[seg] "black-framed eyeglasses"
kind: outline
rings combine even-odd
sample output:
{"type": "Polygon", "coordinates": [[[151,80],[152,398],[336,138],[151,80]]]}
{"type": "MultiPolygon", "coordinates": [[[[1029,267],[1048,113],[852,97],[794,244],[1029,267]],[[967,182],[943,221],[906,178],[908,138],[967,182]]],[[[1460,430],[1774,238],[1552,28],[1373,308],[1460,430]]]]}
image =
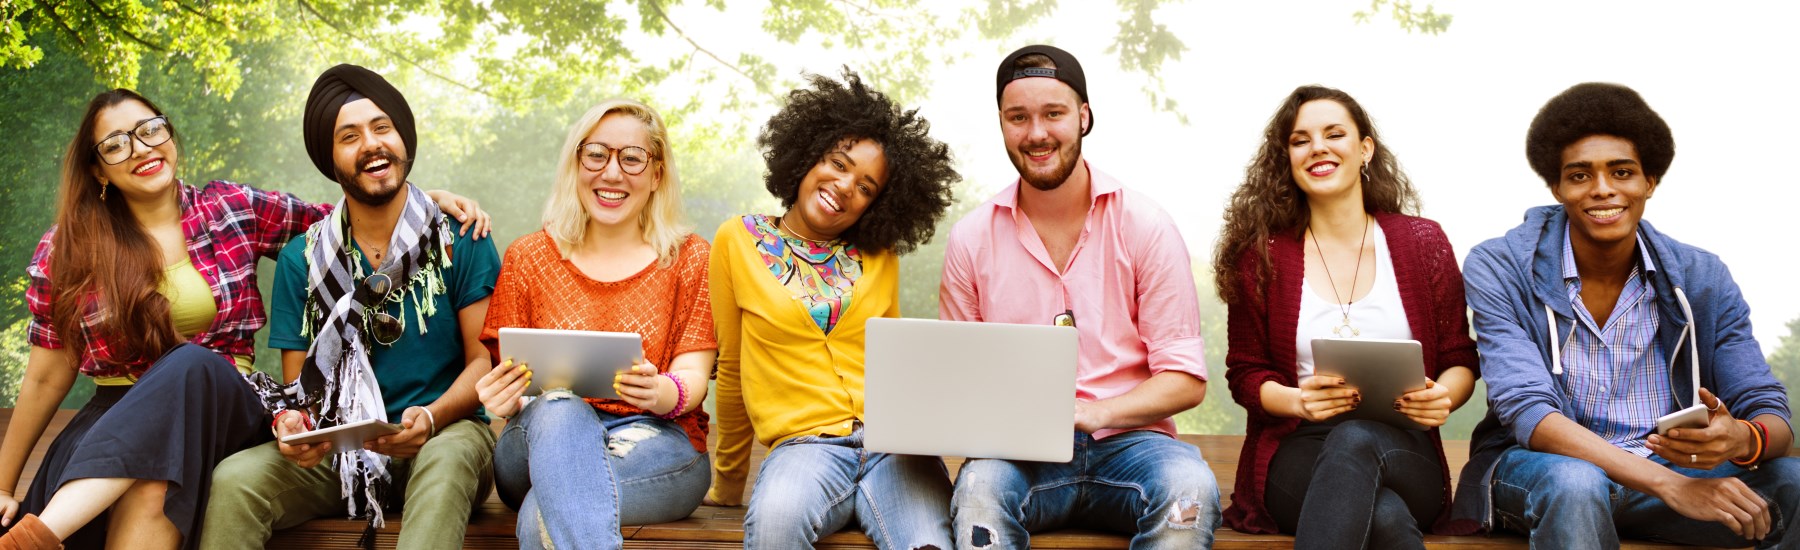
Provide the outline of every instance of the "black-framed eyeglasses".
{"type": "Polygon", "coordinates": [[[1075,322],[1074,315],[1072,310],[1064,310],[1066,311],[1053,316],[1052,323],[1055,326],[1076,327],[1075,322]]]}
{"type": "Polygon", "coordinates": [[[597,172],[604,170],[609,162],[616,156],[621,171],[629,175],[637,175],[644,172],[651,160],[649,152],[641,147],[631,146],[612,148],[597,142],[587,142],[580,145],[576,151],[577,156],[584,168],[597,172]]]}
{"type": "Polygon", "coordinates": [[[397,289],[390,277],[382,272],[366,276],[360,289],[358,299],[364,306],[364,329],[374,341],[382,345],[391,345],[399,339],[404,331],[404,325],[399,319],[385,311],[385,305],[397,289]]]}
{"type": "Polygon", "coordinates": [[[100,159],[107,165],[116,165],[124,162],[135,154],[134,139],[149,149],[168,142],[173,133],[166,116],[156,116],[139,122],[130,132],[114,132],[98,142],[94,148],[100,159]]]}

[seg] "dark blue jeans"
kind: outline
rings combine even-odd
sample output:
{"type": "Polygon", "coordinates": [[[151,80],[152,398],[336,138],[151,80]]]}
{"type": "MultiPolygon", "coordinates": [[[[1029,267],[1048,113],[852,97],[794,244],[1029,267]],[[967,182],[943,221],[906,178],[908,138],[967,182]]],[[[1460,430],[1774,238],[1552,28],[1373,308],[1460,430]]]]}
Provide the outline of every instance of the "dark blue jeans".
{"type": "Polygon", "coordinates": [[[1491,487],[1497,526],[1529,535],[1533,548],[1619,548],[1621,537],[1692,545],[1767,548],[1779,545],[1785,534],[1795,532],[1800,513],[1800,458],[1786,457],[1765,462],[1752,472],[1726,462],[1710,471],[1678,467],[1652,454],[1651,460],[1691,478],[1737,477],[1768,502],[1772,530],[1764,541],[1746,541],[1721,523],[1696,520],[1680,515],[1656,497],[1621,486],[1609,479],[1603,470],[1588,461],[1516,447],[1505,452],[1496,465],[1491,487]]]}
{"type": "Polygon", "coordinates": [[[1295,548],[1423,548],[1422,529],[1428,529],[1445,504],[1440,459],[1428,431],[1403,430],[1376,421],[1350,420],[1335,425],[1306,423],[1286,437],[1271,462],[1265,489],[1265,504],[1282,532],[1296,534],[1295,548]]]}

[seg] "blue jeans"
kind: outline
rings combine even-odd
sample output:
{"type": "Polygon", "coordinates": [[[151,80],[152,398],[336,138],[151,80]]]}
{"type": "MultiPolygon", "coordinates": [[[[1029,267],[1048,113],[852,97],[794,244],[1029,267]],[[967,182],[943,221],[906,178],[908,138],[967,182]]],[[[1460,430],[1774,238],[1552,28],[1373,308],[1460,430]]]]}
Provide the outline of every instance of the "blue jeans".
{"type": "Polygon", "coordinates": [[[1295,549],[1341,548],[1352,549],[1424,549],[1422,530],[1429,527],[1446,504],[1442,466],[1430,432],[1402,429],[1371,420],[1350,420],[1335,424],[1304,423],[1284,439],[1269,466],[1265,488],[1265,505],[1282,532],[1296,534],[1295,549]]]}
{"type": "Polygon", "coordinates": [[[710,465],[706,455],[694,449],[683,429],[672,421],[646,416],[620,417],[597,410],[578,398],[539,398],[532,401],[506,425],[495,449],[495,481],[503,502],[519,511],[516,532],[522,548],[621,548],[620,526],[674,521],[688,517],[699,505],[710,484],[710,465]]]}
{"type": "Polygon", "coordinates": [[[1096,441],[1088,434],[1076,432],[1073,459],[1067,463],[971,459],[960,470],[952,503],[957,549],[1029,548],[1029,533],[1069,526],[1135,534],[1130,547],[1135,550],[1159,548],[1210,548],[1221,519],[1218,484],[1197,448],[1156,431],[1132,431],[1096,441]]]}
{"type": "Polygon", "coordinates": [[[1800,458],[1786,457],[1764,462],[1753,472],[1725,462],[1710,471],[1678,467],[1652,454],[1651,460],[1691,478],[1737,477],[1767,501],[1772,527],[1767,539],[1757,542],[1744,540],[1721,523],[1696,520],[1680,515],[1656,497],[1627,488],[1611,481],[1601,469],[1588,461],[1516,447],[1504,452],[1496,464],[1491,488],[1497,525],[1529,535],[1533,548],[1618,548],[1622,537],[1692,545],[1767,548],[1780,544],[1784,535],[1795,532],[1800,515],[1800,458]]]}
{"type": "Polygon", "coordinates": [[[863,429],[859,426],[848,436],[800,436],[778,444],[765,458],[754,486],[744,524],[744,548],[777,549],[810,548],[820,537],[838,531],[855,516],[864,532],[880,550],[946,549],[950,547],[949,520],[950,480],[941,458],[869,452],[863,449],[863,429]]]}

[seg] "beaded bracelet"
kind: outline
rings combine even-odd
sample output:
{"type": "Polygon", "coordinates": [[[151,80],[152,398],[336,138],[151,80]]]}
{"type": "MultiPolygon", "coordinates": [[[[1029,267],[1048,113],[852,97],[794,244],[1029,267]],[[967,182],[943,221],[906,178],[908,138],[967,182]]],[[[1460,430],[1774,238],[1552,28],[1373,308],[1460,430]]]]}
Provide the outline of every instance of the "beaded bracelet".
{"type": "Polygon", "coordinates": [[[672,381],[677,389],[678,397],[675,407],[665,414],[659,415],[662,418],[669,419],[673,419],[679,416],[687,404],[688,396],[683,383],[679,377],[673,373],[663,373],[663,375],[672,381]]]}
{"type": "Polygon", "coordinates": [[[1737,421],[1741,423],[1750,429],[1756,442],[1755,451],[1750,458],[1743,460],[1732,458],[1731,462],[1739,466],[1748,466],[1756,464],[1762,457],[1765,449],[1767,436],[1765,431],[1758,430],[1758,424],[1747,420],[1739,419],[1737,421]]]}

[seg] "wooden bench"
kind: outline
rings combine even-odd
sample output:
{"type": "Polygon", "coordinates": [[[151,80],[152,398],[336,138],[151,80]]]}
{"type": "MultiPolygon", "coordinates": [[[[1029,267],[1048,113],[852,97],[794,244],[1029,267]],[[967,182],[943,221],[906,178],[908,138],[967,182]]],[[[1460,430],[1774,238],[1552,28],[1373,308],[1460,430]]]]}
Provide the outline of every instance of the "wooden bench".
{"type": "MultiPolygon", "coordinates": [[[[688,518],[677,522],[622,528],[626,549],[741,549],[742,545],[744,508],[703,506],[688,518]]],[[[338,518],[317,519],[276,533],[266,546],[271,549],[354,549],[366,523],[338,518]]],[[[516,514],[491,495],[473,514],[466,534],[465,549],[517,549],[514,533],[516,514]]],[[[1222,499],[1229,502],[1243,436],[1183,435],[1181,439],[1199,447],[1218,479],[1222,499]]],[[[1064,530],[1032,536],[1032,547],[1048,549],[1127,549],[1128,537],[1081,530],[1064,530]]],[[[1528,547],[1524,538],[1512,535],[1459,537],[1427,536],[1426,547],[1437,549],[1520,549],[1528,547]]],[[[1215,549],[1258,549],[1291,548],[1291,536],[1243,534],[1223,527],[1216,533],[1215,549]]],[[[27,488],[49,443],[75,413],[67,410],[58,412],[28,462],[19,488],[27,488]]],[[[873,549],[872,542],[855,529],[854,521],[849,529],[827,536],[817,546],[822,549],[873,549]]],[[[1467,459],[1467,442],[1453,441],[1445,445],[1453,476],[1457,476],[1467,459]]],[[[377,535],[377,548],[394,548],[402,522],[392,519],[377,535]]],[[[1623,548],[1640,550],[1688,548],[1650,543],[1627,542],[1623,548]]],[[[752,481],[766,450],[756,445],[751,463],[752,481]]],[[[953,476],[963,461],[957,457],[945,460],[953,476]]],[[[11,409],[0,409],[0,426],[5,426],[11,415],[11,409]]]]}

